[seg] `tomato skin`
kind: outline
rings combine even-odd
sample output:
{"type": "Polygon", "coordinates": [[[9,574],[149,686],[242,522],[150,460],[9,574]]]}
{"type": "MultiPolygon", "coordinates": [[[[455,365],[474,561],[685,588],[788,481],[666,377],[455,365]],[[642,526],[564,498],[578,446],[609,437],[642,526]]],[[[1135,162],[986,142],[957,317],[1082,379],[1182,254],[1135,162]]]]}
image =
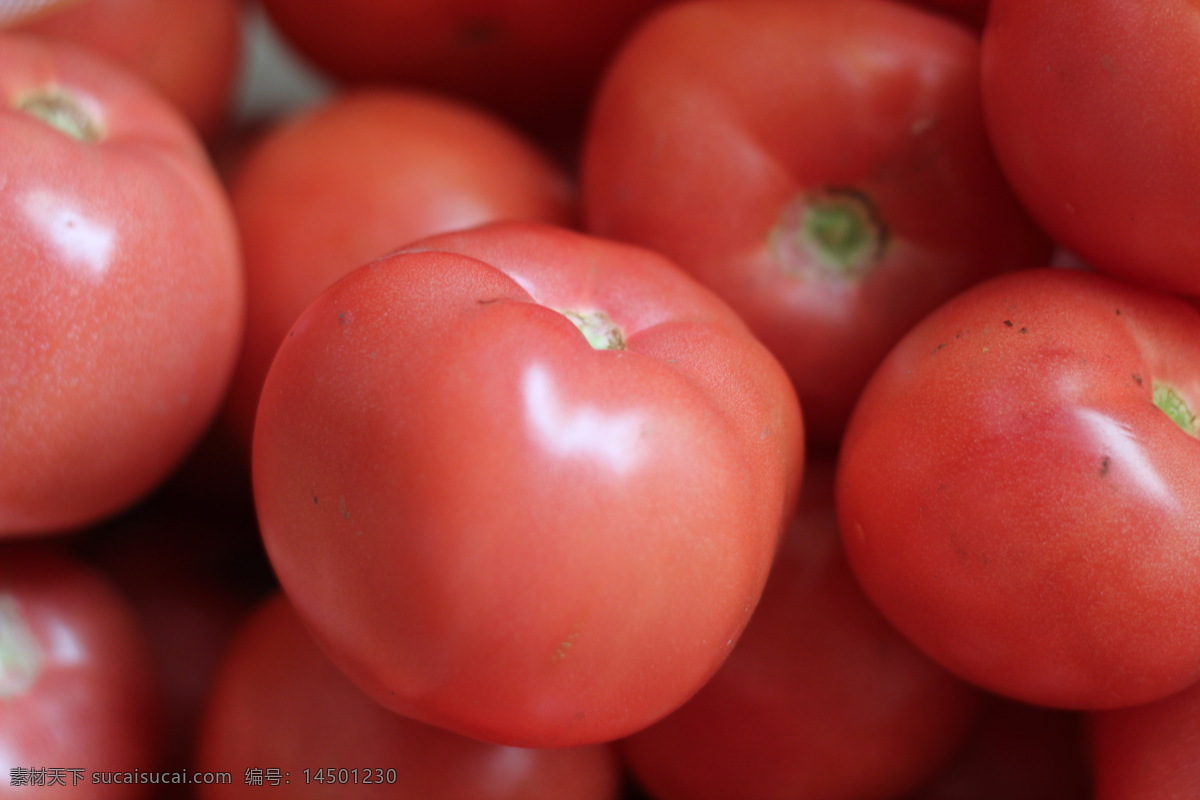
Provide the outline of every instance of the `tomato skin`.
{"type": "Polygon", "coordinates": [[[621,741],[621,751],[639,782],[655,800],[798,798],[809,800],[895,797],[926,777],[955,750],[973,717],[979,692],[941,669],[907,642],[875,610],[857,586],[843,556],[834,514],[832,465],[814,461],[806,465],[801,506],[775,560],[763,597],[737,646],[715,676],[683,706],[658,723],[621,741]]]}
{"type": "Polygon", "coordinates": [[[242,327],[243,294],[235,228],[226,197],[198,140],[178,114],[139,82],[66,44],[8,33],[0,42],[0,137],[6,144],[0,155],[0,306],[0,429],[0,534],[42,533],[83,525],[131,504],[164,479],[196,441],[215,414],[232,370],[242,327]],[[48,87],[77,96],[102,129],[97,141],[77,141],[14,107],[17,102],[48,87]]]}
{"type": "Polygon", "coordinates": [[[1061,707],[1100,708],[1144,703],[1178,690],[1200,677],[1200,499],[1193,481],[1200,444],[1154,403],[1156,388],[1170,387],[1194,410],[1200,393],[1195,364],[1200,355],[1200,314],[1172,296],[1140,290],[1095,273],[1042,268],[995,279],[957,296],[913,329],[881,365],[855,411],[841,454],[838,493],[840,523],[851,564],[867,592],[890,620],[934,658],[969,680],[1019,700],[1061,707]]]}
{"type": "Polygon", "coordinates": [[[240,230],[247,282],[247,330],[226,413],[248,450],[258,395],[276,349],[297,317],[320,292],[351,269],[418,238],[499,219],[521,219],[566,225],[574,220],[573,196],[565,176],[527,140],[495,118],[464,104],[416,92],[375,88],[345,90],[323,105],[300,112],[264,134],[237,164],[229,191],[240,230]]]}
{"type": "Polygon", "coordinates": [[[581,185],[586,230],[652,248],[670,257],[729,302],[788,370],[800,396],[811,440],[836,445],[854,401],[873,369],[903,332],[950,295],[997,272],[1044,263],[1051,245],[1019,206],[995,163],[984,129],[978,86],[979,41],[959,24],[898,3],[845,0],[830,2],[746,2],[684,2],[659,11],[636,30],[611,63],[593,106],[585,143],[581,185]],[[859,201],[880,242],[849,268],[827,267],[804,250],[802,212],[809,198],[834,197],[859,201]]]}
{"type": "Polygon", "coordinates": [[[35,35],[59,38],[86,47],[123,68],[141,76],[177,107],[206,140],[213,140],[222,129],[228,115],[241,61],[241,9],[237,0],[88,0],[66,4],[52,13],[43,13],[13,29],[35,35]]]}
{"type": "Polygon", "coordinates": [[[0,669],[0,764],[4,776],[0,798],[23,798],[32,793],[45,798],[92,797],[105,800],[130,800],[149,796],[149,786],[133,784],[92,784],[93,771],[131,771],[152,769],[156,759],[157,688],[149,651],[131,609],[111,583],[101,574],[59,550],[40,545],[6,544],[0,563],[0,634],[4,644],[0,669]],[[12,786],[10,770],[15,767],[81,768],[79,786],[69,772],[64,775],[66,786],[12,786]],[[15,654],[32,652],[35,660],[14,659],[15,654]],[[36,665],[28,671],[13,664],[36,665]]]}
{"type": "Polygon", "coordinates": [[[994,0],[983,38],[982,85],[986,119],[1001,166],[1026,207],[1053,238],[1095,268],[1134,283],[1193,295],[1200,292],[1200,237],[1196,223],[1198,208],[1194,188],[1200,180],[1200,153],[1194,143],[1200,124],[1200,110],[1191,98],[1195,62],[1200,58],[1200,16],[1194,3],[1177,0],[1148,0],[1132,3],[1113,0],[1049,3],[1032,0],[994,0]]]}
{"type": "Polygon", "coordinates": [[[1135,707],[1092,713],[1090,719],[1091,753],[1096,785],[1095,800],[1187,800],[1200,792],[1200,682],[1184,690],[1159,701],[1135,707]]]}
{"type": "Polygon", "coordinates": [[[225,800],[260,797],[273,786],[248,784],[241,779],[248,768],[276,768],[287,775],[287,796],[296,799],[337,797],[502,800],[616,800],[618,781],[617,761],[608,747],[599,745],[551,750],[520,749],[474,741],[389,712],[361,693],[326,659],[283,596],[275,593],[245,621],[225,657],[206,712],[197,758],[199,769],[233,772],[233,783],[198,786],[200,800],[225,800]],[[327,768],[353,770],[375,782],[342,784],[314,781],[312,775],[327,768]]]}
{"type": "Polygon", "coordinates": [[[394,710],[472,737],[524,746],[558,746],[609,740],[639,729],[677,706],[715,671],[742,630],[758,598],[801,475],[803,443],[799,408],[784,373],[730,309],[655,253],[541,224],[499,223],[425,240],[355,271],[325,292],[302,316],[277,354],[260,401],[252,467],[263,540],[282,585],[331,658],[367,693],[394,710]],[[594,350],[564,314],[551,309],[603,310],[626,332],[624,350],[594,350]]]}

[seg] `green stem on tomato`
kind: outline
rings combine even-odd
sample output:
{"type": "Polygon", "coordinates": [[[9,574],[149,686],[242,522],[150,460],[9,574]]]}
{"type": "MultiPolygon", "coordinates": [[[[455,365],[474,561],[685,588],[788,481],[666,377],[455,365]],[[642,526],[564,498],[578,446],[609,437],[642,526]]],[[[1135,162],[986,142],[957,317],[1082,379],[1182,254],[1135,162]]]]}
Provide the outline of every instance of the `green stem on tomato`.
{"type": "Polygon", "coordinates": [[[625,350],[625,341],[622,329],[603,311],[593,311],[581,312],[570,310],[560,310],[559,313],[571,320],[584,336],[593,348],[599,350],[625,350]]]}
{"type": "Polygon", "coordinates": [[[870,198],[863,192],[854,188],[831,187],[801,195],[786,207],[771,235],[774,254],[781,265],[799,275],[813,275],[843,279],[856,278],[870,271],[883,255],[889,234],[870,198]]]}
{"type": "Polygon", "coordinates": [[[22,694],[33,684],[41,670],[40,654],[35,640],[13,597],[9,595],[0,595],[0,701],[22,694]]]}
{"type": "Polygon", "coordinates": [[[81,104],[72,94],[61,90],[51,89],[27,95],[18,100],[15,104],[16,109],[39,119],[59,131],[81,142],[94,142],[102,138],[102,130],[99,123],[81,104]]]}
{"type": "Polygon", "coordinates": [[[1184,432],[1194,437],[1200,437],[1200,426],[1195,415],[1185,400],[1178,394],[1174,388],[1164,383],[1155,382],[1153,389],[1153,403],[1179,426],[1184,432]]]}

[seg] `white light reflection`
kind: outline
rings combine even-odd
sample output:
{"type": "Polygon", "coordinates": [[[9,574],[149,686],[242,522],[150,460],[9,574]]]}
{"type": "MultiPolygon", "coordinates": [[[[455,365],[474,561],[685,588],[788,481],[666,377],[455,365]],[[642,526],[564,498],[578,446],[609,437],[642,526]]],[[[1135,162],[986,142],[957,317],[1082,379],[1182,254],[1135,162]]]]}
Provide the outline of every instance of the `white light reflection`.
{"type": "Polygon", "coordinates": [[[79,266],[92,275],[99,277],[109,268],[116,240],[116,233],[114,229],[87,216],[70,200],[43,189],[28,192],[21,201],[22,208],[28,220],[36,226],[65,262],[79,266]]]}
{"type": "Polygon", "coordinates": [[[1156,500],[1174,505],[1173,495],[1142,447],[1133,431],[1126,425],[1095,409],[1078,409],[1077,414],[1099,446],[1111,453],[1114,461],[1121,464],[1123,468],[1145,492],[1156,500]]]}
{"type": "Polygon", "coordinates": [[[46,625],[44,633],[48,658],[59,665],[76,665],[84,662],[89,655],[84,644],[80,639],[77,632],[70,626],[59,620],[55,620],[46,625]]]}
{"type": "Polygon", "coordinates": [[[633,470],[641,460],[642,451],[639,445],[643,424],[642,415],[632,412],[610,414],[590,405],[568,406],[560,394],[549,373],[542,365],[534,364],[525,371],[522,381],[526,423],[546,450],[559,456],[582,458],[600,462],[616,473],[623,474],[633,470]]]}

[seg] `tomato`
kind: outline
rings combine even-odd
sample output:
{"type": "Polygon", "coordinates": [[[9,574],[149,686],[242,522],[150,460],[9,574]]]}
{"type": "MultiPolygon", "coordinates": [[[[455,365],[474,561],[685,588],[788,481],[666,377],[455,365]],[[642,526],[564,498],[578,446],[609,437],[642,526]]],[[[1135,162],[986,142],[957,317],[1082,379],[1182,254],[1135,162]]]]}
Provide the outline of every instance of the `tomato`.
{"type": "Polygon", "coordinates": [[[599,74],[617,44],[641,17],[667,0],[523,0],[517,3],[488,0],[344,0],[333,7],[323,0],[264,0],[263,5],[274,25],[295,49],[333,77],[352,83],[389,83],[420,87],[464,98],[543,132],[575,132],[599,74]]]}
{"type": "Polygon", "coordinates": [[[275,786],[289,798],[396,798],[496,800],[614,800],[618,793],[618,763],[609,748],[602,745],[546,750],[520,749],[476,741],[394,714],[373,702],[348,681],[322,653],[285,599],[276,593],[245,622],[225,657],[202,726],[197,764],[201,770],[231,772],[231,783],[197,785],[201,800],[261,797],[275,786]]]}
{"type": "Polygon", "coordinates": [[[0,535],[44,532],[82,525],[128,506],[162,481],[196,441],[215,414],[232,371],[241,333],[243,293],[236,229],[226,197],[198,140],[181,118],[143,84],[66,44],[8,33],[0,42],[0,185],[0,309],[0,430],[0,535]]]}
{"type": "Polygon", "coordinates": [[[369,695],[394,710],[465,735],[506,744],[553,746],[603,741],[634,732],[678,706],[713,674],[736,641],[757,602],[801,476],[803,443],[799,407],[782,369],[727,306],[654,252],[532,223],[496,223],[424,240],[356,270],[322,294],[297,321],[270,368],[260,403],[254,442],[253,486],[265,547],[284,589],[335,663],[369,695]]]}
{"type": "Polygon", "coordinates": [[[584,150],[581,190],[587,231],[644,245],[664,253],[727,300],[786,367],[799,393],[811,439],[834,446],[861,387],[892,344],[917,320],[960,289],[1005,269],[1041,264],[1051,247],[1013,198],[991,154],[980,111],[977,40],[957,23],[897,3],[857,0],[822,2],[688,2],[671,5],[643,24],[617,54],[595,100],[584,150]]]}
{"type": "Polygon", "coordinates": [[[859,402],[843,443],[838,480],[840,525],[852,565],[864,588],[888,618],[926,652],[963,677],[1018,700],[1068,708],[1107,708],[1152,701],[1200,679],[1200,493],[1193,478],[1200,466],[1196,409],[1200,407],[1200,312],[1183,301],[1080,270],[1040,269],[995,279],[957,296],[915,327],[881,365],[859,402]]]}
{"type": "Polygon", "coordinates": [[[14,28],[34,35],[58,38],[84,46],[146,80],[175,105],[206,139],[214,139],[228,116],[241,61],[241,9],[238,0],[90,0],[70,3],[52,13],[44,13],[14,28]]]}
{"type": "Polygon", "coordinates": [[[1095,268],[1132,282],[1193,295],[1200,293],[1200,229],[1195,222],[1200,211],[1194,188],[1200,180],[1200,153],[1194,132],[1200,125],[1200,107],[1192,99],[1195,65],[1200,58],[1200,9],[1185,0],[1085,0],[1055,3],[1038,0],[994,0],[984,36],[982,82],[985,111],[996,153],[1012,185],[1035,218],[1055,239],[1095,268]]]}
{"type": "Polygon", "coordinates": [[[247,328],[241,358],[232,384],[227,417],[248,447],[259,392],[273,356],[293,322],[321,291],[354,267],[421,237],[504,218],[568,224],[573,218],[573,199],[566,177],[523,137],[491,116],[457,102],[401,90],[367,89],[343,91],[324,104],[301,111],[264,134],[235,167],[229,193],[241,233],[247,284],[247,328]]]}
{"type": "Polygon", "coordinates": [[[738,644],[716,675],[691,699],[668,717],[622,741],[622,752],[638,780],[655,800],[716,800],[790,797],[808,800],[895,797],[929,775],[957,747],[974,713],[978,692],[942,670],[899,635],[866,600],[846,565],[834,517],[832,468],[819,462],[806,465],[801,505],[777,557],[761,601],[738,644]]]}
{"type": "Polygon", "coordinates": [[[1095,800],[1183,800],[1200,795],[1200,682],[1183,691],[1156,702],[1130,708],[1097,712],[1091,715],[1092,760],[1096,784],[1095,800]]]}
{"type": "Polygon", "coordinates": [[[0,769],[0,797],[89,798],[113,800],[148,797],[148,786],[94,781],[94,773],[147,770],[155,763],[157,692],[149,652],[131,609],[105,576],[60,551],[42,546],[6,544],[0,564],[0,769]]]}

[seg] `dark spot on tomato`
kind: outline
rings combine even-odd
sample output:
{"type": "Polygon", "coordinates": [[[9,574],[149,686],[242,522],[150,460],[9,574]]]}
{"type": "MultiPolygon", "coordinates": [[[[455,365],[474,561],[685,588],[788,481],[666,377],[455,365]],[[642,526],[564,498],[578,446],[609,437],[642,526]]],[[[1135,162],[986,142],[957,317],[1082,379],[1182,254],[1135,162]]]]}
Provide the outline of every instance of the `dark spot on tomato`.
{"type": "Polygon", "coordinates": [[[491,304],[499,301],[501,298],[491,298],[489,299],[479,299],[477,304],[486,305],[491,304]]]}
{"type": "Polygon", "coordinates": [[[1026,334],[1029,332],[1028,331],[1027,327],[1021,327],[1018,332],[1021,334],[1026,334]]]}
{"type": "Polygon", "coordinates": [[[346,325],[350,320],[350,315],[348,311],[342,311],[337,314],[338,323],[341,325],[346,325]]]}
{"type": "Polygon", "coordinates": [[[931,352],[931,354],[935,354],[942,349],[949,345],[947,344],[949,343],[943,342],[937,345],[931,352]]]}
{"type": "Polygon", "coordinates": [[[1010,320],[1005,319],[1003,323],[1006,327],[1010,328],[1014,327],[1014,323],[1010,320]]]}
{"type": "Polygon", "coordinates": [[[1115,314],[1119,316],[1120,314],[1121,316],[1122,312],[1120,308],[1116,308],[1115,310],[1115,314]]]}
{"type": "Polygon", "coordinates": [[[1111,463],[1110,457],[1106,455],[1102,458],[1099,473],[1102,478],[1107,475],[1110,469],[1111,463]]]}
{"type": "Polygon", "coordinates": [[[1143,378],[1138,374],[1134,373],[1131,377],[1134,382],[1139,386],[1143,386],[1143,378]]]}

